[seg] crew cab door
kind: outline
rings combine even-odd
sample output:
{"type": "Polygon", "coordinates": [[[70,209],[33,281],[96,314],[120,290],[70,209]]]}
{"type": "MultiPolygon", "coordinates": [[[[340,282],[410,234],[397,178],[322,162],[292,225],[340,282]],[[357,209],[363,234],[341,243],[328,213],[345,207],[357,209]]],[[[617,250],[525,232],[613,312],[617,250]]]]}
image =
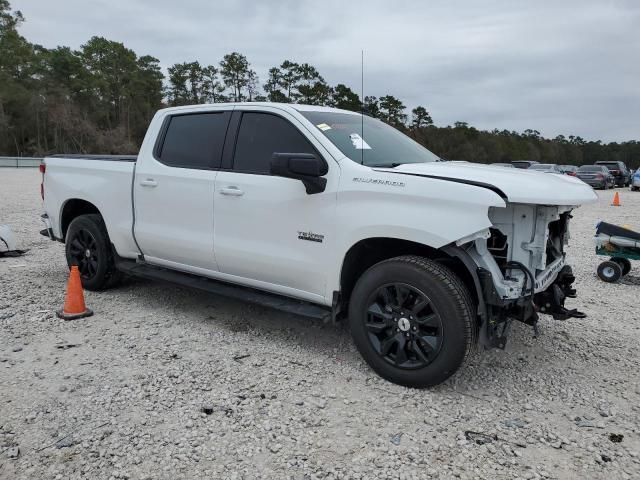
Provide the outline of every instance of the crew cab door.
{"type": "Polygon", "coordinates": [[[336,194],[339,178],[339,166],[294,116],[281,109],[264,107],[237,107],[229,128],[229,134],[235,135],[235,148],[225,160],[216,180],[216,191],[214,205],[214,238],[216,257],[220,271],[229,276],[229,280],[315,301],[325,301],[327,273],[334,243],[336,194]],[[308,195],[301,180],[270,175],[271,160],[274,153],[305,153],[320,156],[328,162],[325,191],[308,195]]]}
{"type": "Polygon", "coordinates": [[[224,141],[231,111],[218,109],[209,109],[184,114],[174,113],[165,118],[154,148],[143,148],[144,154],[137,162],[133,187],[135,220],[134,225],[135,239],[147,262],[195,272],[217,270],[214,253],[214,197],[215,179],[221,160],[224,141]]]}

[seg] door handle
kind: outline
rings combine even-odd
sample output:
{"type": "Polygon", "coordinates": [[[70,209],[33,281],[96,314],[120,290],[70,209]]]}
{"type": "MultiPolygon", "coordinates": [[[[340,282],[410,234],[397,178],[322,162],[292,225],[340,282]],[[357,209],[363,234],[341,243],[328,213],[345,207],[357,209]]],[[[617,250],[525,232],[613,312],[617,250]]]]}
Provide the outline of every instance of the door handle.
{"type": "Polygon", "coordinates": [[[244,192],[237,187],[235,186],[230,186],[223,188],[219,191],[222,195],[233,196],[240,196],[244,195],[244,192]]]}
{"type": "Polygon", "coordinates": [[[156,187],[158,184],[158,182],[152,179],[148,179],[140,181],[140,185],[144,187],[156,187]]]}

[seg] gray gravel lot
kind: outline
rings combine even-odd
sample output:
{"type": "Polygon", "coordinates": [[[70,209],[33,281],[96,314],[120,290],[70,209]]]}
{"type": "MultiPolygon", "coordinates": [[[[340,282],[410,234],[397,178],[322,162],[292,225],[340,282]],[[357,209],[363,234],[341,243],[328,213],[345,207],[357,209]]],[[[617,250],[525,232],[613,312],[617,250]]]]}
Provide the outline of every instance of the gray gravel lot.
{"type": "Polygon", "coordinates": [[[154,478],[488,478],[640,478],[640,375],[638,371],[640,264],[620,284],[604,284],[594,273],[601,258],[594,255],[592,237],[597,219],[640,227],[640,194],[621,189],[622,207],[611,207],[612,191],[600,192],[600,202],[575,211],[569,253],[576,273],[579,298],[569,302],[589,314],[587,319],[561,322],[542,316],[542,336],[534,339],[530,327],[515,325],[506,351],[477,352],[461,372],[436,389],[418,391],[392,385],[378,378],[361,360],[344,329],[189,290],[140,280],[130,280],[118,288],[102,293],[86,293],[87,305],[97,313],[91,318],[65,322],[53,314],[62,305],[67,274],[62,245],[40,237],[39,173],[34,169],[0,169],[0,223],[10,224],[28,254],[20,258],[0,258],[0,478],[154,478]]]}

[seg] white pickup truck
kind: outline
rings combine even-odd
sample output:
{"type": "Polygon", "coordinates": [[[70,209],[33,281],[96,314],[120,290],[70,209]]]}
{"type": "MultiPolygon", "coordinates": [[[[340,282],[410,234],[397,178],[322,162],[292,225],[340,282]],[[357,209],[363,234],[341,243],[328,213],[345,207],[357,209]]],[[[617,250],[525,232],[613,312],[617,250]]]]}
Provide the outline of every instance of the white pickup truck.
{"type": "Polygon", "coordinates": [[[45,235],[65,243],[68,264],[78,264],[85,288],[97,291],[115,284],[123,273],[166,280],[277,307],[287,311],[348,321],[355,344],[368,364],[382,377],[402,385],[421,387],[436,385],[455,373],[475,345],[504,348],[509,327],[515,319],[536,326],[539,311],[561,319],[584,315],[564,307],[564,297],[575,297],[574,279],[564,253],[572,208],[597,199],[591,188],[576,178],[465,163],[445,162],[397,130],[377,120],[356,113],[324,107],[266,103],[236,103],[160,109],[152,121],[137,157],[65,155],[47,157],[42,164],[45,235]]]}

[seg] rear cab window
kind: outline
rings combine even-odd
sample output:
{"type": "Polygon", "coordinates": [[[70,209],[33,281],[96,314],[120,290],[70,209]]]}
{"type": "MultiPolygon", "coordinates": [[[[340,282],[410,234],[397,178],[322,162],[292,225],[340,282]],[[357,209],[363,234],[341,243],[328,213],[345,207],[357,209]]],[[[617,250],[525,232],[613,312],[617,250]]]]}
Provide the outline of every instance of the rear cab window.
{"type": "Polygon", "coordinates": [[[222,153],[230,112],[221,111],[215,112],[190,113],[170,116],[165,122],[163,137],[156,150],[155,155],[156,159],[167,166],[196,169],[215,169],[220,167],[222,153]]]}

